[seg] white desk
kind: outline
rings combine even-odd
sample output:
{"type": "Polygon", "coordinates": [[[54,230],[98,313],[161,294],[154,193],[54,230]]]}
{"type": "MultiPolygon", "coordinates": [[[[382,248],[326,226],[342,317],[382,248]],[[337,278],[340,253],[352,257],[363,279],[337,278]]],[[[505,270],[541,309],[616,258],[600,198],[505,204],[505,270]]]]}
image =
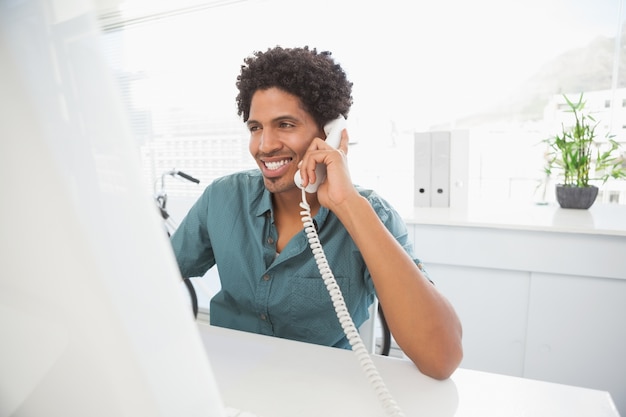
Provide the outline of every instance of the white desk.
{"type": "Polygon", "coordinates": [[[593,235],[617,236],[626,237],[626,206],[615,204],[604,204],[596,203],[589,210],[562,209],[556,204],[544,205],[526,205],[510,203],[506,204],[473,204],[466,208],[414,208],[411,214],[404,216],[407,224],[436,225],[511,230],[533,231],[593,235]]]}
{"type": "MultiPolygon", "coordinates": [[[[199,324],[199,328],[226,404],[241,409],[251,411],[262,417],[370,417],[385,417],[385,413],[351,351],[319,346],[199,324]]],[[[407,417],[444,417],[448,416],[507,417],[523,416],[542,417],[618,417],[613,401],[607,392],[462,369],[457,370],[449,380],[437,381],[421,374],[410,361],[378,356],[374,356],[375,363],[390,391],[407,417]]]]}
{"type": "Polygon", "coordinates": [[[626,205],[596,204],[588,210],[568,210],[553,206],[474,205],[465,210],[416,208],[409,223],[416,255],[422,259],[436,285],[452,303],[460,317],[464,331],[464,358],[461,366],[465,368],[609,391],[622,416],[626,416],[626,332],[622,331],[626,305],[626,205]]]}

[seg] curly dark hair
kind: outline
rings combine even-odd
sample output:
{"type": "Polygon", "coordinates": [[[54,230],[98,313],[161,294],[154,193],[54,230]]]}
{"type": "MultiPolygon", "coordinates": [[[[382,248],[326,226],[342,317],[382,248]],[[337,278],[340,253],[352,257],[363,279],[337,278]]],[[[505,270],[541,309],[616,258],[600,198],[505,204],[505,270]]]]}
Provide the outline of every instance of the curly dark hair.
{"type": "Polygon", "coordinates": [[[249,117],[252,97],[256,91],[276,87],[299,98],[305,110],[310,113],[320,127],[341,115],[347,118],[353,99],[351,93],[353,84],[349,82],[345,73],[341,66],[335,62],[328,51],[318,52],[315,47],[311,49],[307,46],[300,48],[283,48],[278,46],[269,49],[265,52],[258,51],[244,60],[236,85],[239,91],[236,100],[238,108],[238,115],[242,116],[245,123],[249,117]]]}

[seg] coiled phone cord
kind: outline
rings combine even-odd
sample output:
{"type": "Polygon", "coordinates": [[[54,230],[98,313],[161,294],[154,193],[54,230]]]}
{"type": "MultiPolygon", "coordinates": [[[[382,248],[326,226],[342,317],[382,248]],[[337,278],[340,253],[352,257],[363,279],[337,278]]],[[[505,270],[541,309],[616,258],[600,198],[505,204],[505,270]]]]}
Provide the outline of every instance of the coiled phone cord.
{"type": "Polygon", "coordinates": [[[389,416],[400,417],[405,416],[389,392],[366,348],[350,315],[339,287],[328,263],[311,216],[310,207],[306,199],[306,191],[302,189],[302,201],[299,206],[303,209],[300,213],[305,232],[312,252],[325,285],[331,297],[337,317],[352,348],[367,378],[373,386],[379,400],[389,416]]]}

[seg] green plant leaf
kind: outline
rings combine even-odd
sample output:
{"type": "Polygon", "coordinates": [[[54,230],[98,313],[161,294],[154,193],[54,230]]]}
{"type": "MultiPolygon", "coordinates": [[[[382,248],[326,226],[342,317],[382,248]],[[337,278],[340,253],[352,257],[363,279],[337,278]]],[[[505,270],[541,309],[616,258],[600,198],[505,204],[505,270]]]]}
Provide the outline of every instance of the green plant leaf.
{"type": "Polygon", "coordinates": [[[590,180],[600,180],[604,183],[610,178],[626,178],[626,169],[622,163],[621,157],[615,155],[621,145],[613,139],[614,135],[606,134],[609,149],[601,151],[599,145],[596,141],[596,129],[599,123],[592,115],[585,111],[584,93],[581,93],[576,102],[564,95],[563,96],[568,106],[567,112],[572,113],[574,117],[574,123],[572,127],[566,127],[564,123],[561,124],[561,132],[543,140],[549,149],[544,170],[547,175],[556,175],[563,178],[563,185],[587,187],[590,180]],[[598,177],[590,178],[591,174],[598,177]]]}

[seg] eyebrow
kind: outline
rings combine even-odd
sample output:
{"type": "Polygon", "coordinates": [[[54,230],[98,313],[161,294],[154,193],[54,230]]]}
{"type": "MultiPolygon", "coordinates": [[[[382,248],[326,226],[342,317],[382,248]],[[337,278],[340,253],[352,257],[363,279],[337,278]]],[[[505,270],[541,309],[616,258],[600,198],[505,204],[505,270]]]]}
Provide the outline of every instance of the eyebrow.
{"type": "MultiPolygon", "coordinates": [[[[302,123],[301,119],[295,116],[289,115],[291,114],[288,114],[284,115],[278,116],[272,119],[271,118],[271,123],[274,123],[284,121],[289,121],[296,122],[300,125],[302,123]]],[[[249,119],[246,123],[248,126],[252,124],[259,124],[258,120],[253,119],[249,119]]]]}

